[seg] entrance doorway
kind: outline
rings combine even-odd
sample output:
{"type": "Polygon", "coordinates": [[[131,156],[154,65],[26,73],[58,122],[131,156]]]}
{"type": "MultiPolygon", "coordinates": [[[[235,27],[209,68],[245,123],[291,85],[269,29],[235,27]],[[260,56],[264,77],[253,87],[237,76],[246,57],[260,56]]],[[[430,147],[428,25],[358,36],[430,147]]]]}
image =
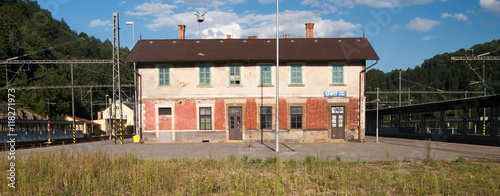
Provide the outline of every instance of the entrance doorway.
{"type": "Polygon", "coordinates": [[[229,140],[242,140],[242,120],[241,122],[242,116],[242,108],[240,107],[229,107],[229,140]]]}
{"type": "Polygon", "coordinates": [[[344,111],[344,107],[331,107],[331,138],[334,139],[345,139],[344,116],[345,112],[344,111]]]}

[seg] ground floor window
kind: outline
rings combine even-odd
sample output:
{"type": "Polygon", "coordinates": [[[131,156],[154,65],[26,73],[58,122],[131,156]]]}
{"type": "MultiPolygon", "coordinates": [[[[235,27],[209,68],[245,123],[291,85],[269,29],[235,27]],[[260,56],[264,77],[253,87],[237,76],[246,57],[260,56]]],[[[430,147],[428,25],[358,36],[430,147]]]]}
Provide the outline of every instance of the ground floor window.
{"type": "Polygon", "coordinates": [[[294,129],[302,129],[302,107],[298,106],[293,106],[295,107],[290,107],[290,116],[291,128],[294,129]]]}
{"type": "Polygon", "coordinates": [[[261,129],[272,129],[272,107],[262,107],[260,108],[261,122],[260,120],[261,125],[261,129]]]}
{"type": "Polygon", "coordinates": [[[199,110],[200,128],[200,130],[211,130],[212,126],[211,123],[211,108],[209,107],[200,107],[199,110]]]}

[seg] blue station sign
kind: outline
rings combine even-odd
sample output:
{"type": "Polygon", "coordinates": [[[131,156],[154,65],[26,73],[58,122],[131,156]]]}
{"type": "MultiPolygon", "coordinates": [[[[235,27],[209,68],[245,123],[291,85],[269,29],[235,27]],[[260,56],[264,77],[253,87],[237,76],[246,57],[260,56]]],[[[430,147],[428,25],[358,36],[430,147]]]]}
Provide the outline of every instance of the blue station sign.
{"type": "Polygon", "coordinates": [[[346,97],[347,94],[346,91],[324,91],[324,97],[346,97]]]}

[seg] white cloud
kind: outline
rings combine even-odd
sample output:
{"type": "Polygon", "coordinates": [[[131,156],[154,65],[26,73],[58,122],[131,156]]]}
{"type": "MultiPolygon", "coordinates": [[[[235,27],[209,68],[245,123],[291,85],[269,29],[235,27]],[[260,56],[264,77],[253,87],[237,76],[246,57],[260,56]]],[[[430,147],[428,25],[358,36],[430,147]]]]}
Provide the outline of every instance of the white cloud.
{"type": "MultiPolygon", "coordinates": [[[[363,5],[369,6],[375,8],[384,8],[403,7],[415,5],[421,5],[431,3],[437,0],[327,0],[337,6],[345,7],[349,7],[352,8],[356,6],[363,5]]],[[[447,0],[439,0],[443,2],[447,0]]]]}
{"type": "Polygon", "coordinates": [[[462,21],[466,21],[468,20],[467,16],[461,13],[457,14],[452,14],[454,15],[447,13],[443,13],[441,16],[441,18],[455,18],[457,20],[462,21]]]}
{"type": "Polygon", "coordinates": [[[259,3],[262,4],[267,4],[274,3],[277,1],[273,0],[259,0],[259,3]]]}
{"type": "Polygon", "coordinates": [[[434,40],[436,39],[436,36],[430,35],[428,36],[426,36],[422,39],[423,41],[434,40]]]}
{"type": "Polygon", "coordinates": [[[399,29],[401,27],[398,25],[393,25],[392,27],[391,25],[391,30],[394,31],[399,29]]]}
{"type": "Polygon", "coordinates": [[[119,5],[122,5],[127,4],[127,1],[123,1],[119,2],[119,5]]]}
{"type": "Polygon", "coordinates": [[[483,9],[484,11],[489,12],[495,13],[495,14],[500,16],[500,1],[498,0],[480,0],[480,5],[483,9]]]}
{"type": "Polygon", "coordinates": [[[302,5],[310,5],[312,7],[318,7],[320,6],[320,2],[317,0],[304,0],[299,4],[302,5]]]}
{"type": "Polygon", "coordinates": [[[409,30],[422,31],[428,31],[441,22],[433,20],[432,20],[416,17],[416,18],[411,20],[409,24],[407,24],[407,26],[409,30]]]}
{"type": "Polygon", "coordinates": [[[111,26],[111,21],[109,20],[103,20],[105,21],[98,19],[94,19],[96,20],[92,20],[89,24],[88,27],[94,28],[92,27],[107,26],[111,26]]]}
{"type": "MultiPolygon", "coordinates": [[[[217,10],[209,11],[205,16],[205,20],[202,25],[204,38],[223,38],[227,35],[231,35],[235,38],[244,37],[251,35],[255,35],[259,37],[273,37],[275,34],[275,13],[265,14],[243,13],[237,13],[233,11],[217,10]]],[[[361,24],[355,24],[342,20],[334,20],[322,19],[316,12],[308,11],[287,10],[280,13],[280,34],[291,34],[292,37],[305,37],[305,23],[310,22],[316,23],[315,28],[315,36],[320,37],[324,37],[355,36],[354,32],[361,28],[361,24]]],[[[186,25],[186,37],[198,37],[198,24],[195,19],[194,12],[188,9],[177,13],[177,7],[171,5],[159,3],[145,3],[135,7],[135,10],[126,12],[126,15],[136,16],[151,21],[145,26],[150,30],[155,31],[164,28],[173,29],[177,29],[177,25],[182,24],[186,25]]]]}

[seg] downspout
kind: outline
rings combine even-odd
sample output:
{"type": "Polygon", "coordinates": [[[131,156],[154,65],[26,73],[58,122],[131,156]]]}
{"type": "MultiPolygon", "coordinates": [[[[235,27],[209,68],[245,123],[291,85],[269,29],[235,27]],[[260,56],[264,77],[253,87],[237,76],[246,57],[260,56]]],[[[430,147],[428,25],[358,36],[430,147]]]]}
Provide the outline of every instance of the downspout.
{"type": "MultiPolygon", "coordinates": [[[[378,60],[376,60],[376,62],[368,67],[364,69],[360,72],[359,79],[359,102],[358,119],[358,140],[361,144],[362,141],[361,136],[361,105],[362,100],[361,83],[362,73],[369,69],[370,68],[374,66],[378,63],[378,60]]],[[[363,79],[364,84],[365,86],[366,84],[365,79],[364,81],[363,79]]],[[[363,87],[364,90],[364,85],[363,87]]]]}

